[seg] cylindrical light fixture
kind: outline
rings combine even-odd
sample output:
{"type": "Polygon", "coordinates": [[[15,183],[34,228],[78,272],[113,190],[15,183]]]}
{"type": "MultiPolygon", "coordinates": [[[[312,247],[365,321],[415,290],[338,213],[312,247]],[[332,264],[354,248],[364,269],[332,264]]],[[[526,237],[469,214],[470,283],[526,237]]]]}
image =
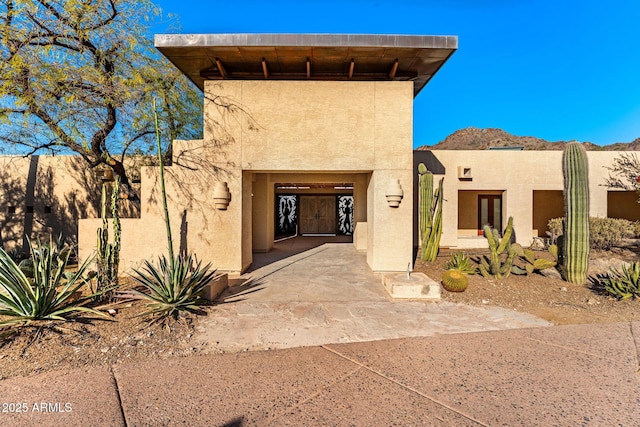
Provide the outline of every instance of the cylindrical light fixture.
{"type": "Polygon", "coordinates": [[[228,186],[227,182],[217,182],[214,187],[213,196],[215,208],[219,210],[227,210],[227,208],[231,199],[231,195],[228,186]]]}
{"type": "Polygon", "coordinates": [[[400,204],[404,194],[404,192],[400,183],[399,179],[391,179],[387,188],[386,193],[386,197],[388,205],[393,208],[397,208],[400,204]]]}

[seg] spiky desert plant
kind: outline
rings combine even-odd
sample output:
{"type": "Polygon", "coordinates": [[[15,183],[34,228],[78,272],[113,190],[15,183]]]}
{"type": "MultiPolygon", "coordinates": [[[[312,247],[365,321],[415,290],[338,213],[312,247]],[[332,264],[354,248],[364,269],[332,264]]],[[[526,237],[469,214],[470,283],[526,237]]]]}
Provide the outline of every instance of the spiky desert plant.
{"type": "Polygon", "coordinates": [[[509,217],[507,226],[501,239],[498,231],[490,228],[487,224],[483,228],[484,234],[487,239],[489,247],[490,255],[481,257],[479,261],[479,272],[486,278],[493,277],[497,279],[503,279],[508,277],[511,272],[513,262],[519,251],[519,245],[511,245],[511,239],[513,231],[513,218],[509,217]]]}
{"type": "MultiPolygon", "coordinates": [[[[57,263],[57,258],[62,251],[73,247],[68,245],[64,236],[61,232],[54,242],[50,239],[50,247],[53,252],[52,255],[57,263]]],[[[28,278],[33,279],[34,277],[34,262],[31,251],[26,258],[21,260],[18,264],[18,266],[21,270],[28,278]]],[[[31,243],[27,239],[27,243],[30,248],[31,243]]],[[[71,259],[71,252],[68,258],[71,259]]],[[[38,246],[40,246],[40,242],[38,240],[38,246]]]]}
{"type": "Polygon", "coordinates": [[[562,159],[563,165],[564,191],[564,212],[562,258],[563,262],[561,271],[565,279],[571,283],[582,284],[586,283],[590,245],[589,240],[589,198],[587,154],[583,146],[576,142],[570,142],[565,148],[562,159]]]}
{"type": "Polygon", "coordinates": [[[466,274],[472,275],[476,273],[477,269],[477,265],[465,254],[461,252],[456,252],[451,254],[449,261],[445,264],[444,269],[447,270],[458,270],[466,274]]]}
{"type": "Polygon", "coordinates": [[[633,298],[633,297],[640,298],[640,262],[634,262],[628,265],[623,263],[621,271],[613,267],[608,274],[599,278],[600,285],[604,287],[605,291],[615,297],[622,300],[633,298]]]}
{"type": "Polygon", "coordinates": [[[459,270],[454,269],[445,271],[442,278],[442,284],[445,290],[452,292],[463,292],[468,286],[468,278],[466,274],[459,270]]]}
{"type": "Polygon", "coordinates": [[[422,162],[418,165],[419,181],[419,219],[421,246],[421,259],[430,262],[435,261],[438,253],[442,229],[443,182],[444,177],[440,179],[438,187],[434,194],[433,185],[433,175],[422,162]]]}
{"type": "Polygon", "coordinates": [[[107,215],[107,183],[102,183],[101,207],[102,227],[97,229],[97,255],[96,259],[97,275],[96,291],[102,300],[108,298],[117,287],[118,283],[119,256],[121,244],[121,229],[118,204],[120,177],[116,176],[110,198],[110,205],[112,217],[113,231],[113,242],[109,242],[109,229],[107,215]]]}
{"type": "Polygon", "coordinates": [[[206,302],[202,297],[205,288],[215,276],[216,271],[211,268],[211,264],[202,265],[200,261],[196,261],[191,254],[185,255],[179,254],[176,259],[171,260],[164,256],[159,256],[159,267],[146,260],[142,270],[134,270],[135,274],[133,278],[144,288],[144,292],[133,290],[129,291],[130,297],[147,300],[149,309],[139,315],[157,315],[159,321],[168,317],[178,318],[180,311],[200,312],[200,307],[206,302]]]}
{"type": "Polygon", "coordinates": [[[203,265],[190,254],[174,256],[164,174],[164,163],[162,157],[161,141],[155,100],[153,106],[157,144],[158,159],[160,170],[160,181],[169,256],[159,256],[157,266],[146,260],[142,270],[134,270],[133,279],[143,287],[143,291],[133,290],[123,295],[148,301],[149,309],[140,315],[157,315],[155,320],[163,321],[170,317],[177,318],[181,311],[200,312],[199,307],[207,302],[201,297],[205,288],[215,277],[216,272],[209,264],[203,265]]]}
{"type": "Polygon", "coordinates": [[[65,271],[72,251],[69,245],[58,252],[55,244],[51,238],[48,244],[43,244],[38,241],[36,246],[28,239],[33,268],[33,278],[28,278],[14,261],[4,250],[0,249],[0,314],[11,318],[0,323],[0,325],[12,325],[22,323],[28,323],[35,320],[69,320],[83,313],[107,317],[107,315],[97,310],[84,306],[92,299],[93,295],[77,298],[82,288],[87,285],[89,279],[85,274],[88,267],[93,260],[89,258],[74,272],[65,271]]]}

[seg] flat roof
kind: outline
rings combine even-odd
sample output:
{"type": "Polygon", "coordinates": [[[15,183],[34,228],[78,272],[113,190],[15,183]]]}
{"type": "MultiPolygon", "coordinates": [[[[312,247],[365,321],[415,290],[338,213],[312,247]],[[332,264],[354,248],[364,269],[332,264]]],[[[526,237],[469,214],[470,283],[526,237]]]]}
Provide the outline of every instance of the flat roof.
{"type": "Polygon", "coordinates": [[[203,91],[205,80],[265,80],[386,81],[413,81],[415,97],[458,48],[458,36],[396,35],[287,34],[157,34],[154,38],[155,47],[203,91]]]}

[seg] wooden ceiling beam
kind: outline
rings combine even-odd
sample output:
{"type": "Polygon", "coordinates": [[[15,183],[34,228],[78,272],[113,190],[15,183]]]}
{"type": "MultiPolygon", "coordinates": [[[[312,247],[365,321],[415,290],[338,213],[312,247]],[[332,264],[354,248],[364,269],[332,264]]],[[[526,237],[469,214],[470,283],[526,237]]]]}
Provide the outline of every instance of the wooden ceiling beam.
{"type": "Polygon", "coordinates": [[[352,58],[350,63],[349,70],[348,78],[351,79],[353,76],[355,64],[355,60],[356,59],[352,58]]]}
{"type": "Polygon", "coordinates": [[[266,60],[263,56],[262,61],[262,66],[263,74],[265,79],[269,79],[269,72],[266,60]]]}
{"type": "Polygon", "coordinates": [[[389,76],[390,79],[394,79],[396,75],[399,65],[399,59],[398,61],[397,57],[393,63],[389,76]]]}
{"type": "Polygon", "coordinates": [[[219,58],[215,58],[215,61],[218,68],[218,70],[222,78],[225,79],[229,76],[228,75],[221,60],[219,58]]]}
{"type": "Polygon", "coordinates": [[[306,64],[306,68],[307,78],[310,79],[311,77],[311,61],[309,57],[307,57],[306,64]]]}

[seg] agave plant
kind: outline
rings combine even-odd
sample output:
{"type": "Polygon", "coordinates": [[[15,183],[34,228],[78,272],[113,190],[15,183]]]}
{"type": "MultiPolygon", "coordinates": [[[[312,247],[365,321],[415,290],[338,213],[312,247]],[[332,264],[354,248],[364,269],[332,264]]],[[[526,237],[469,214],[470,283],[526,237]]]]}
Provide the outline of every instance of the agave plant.
{"type": "Polygon", "coordinates": [[[33,268],[33,277],[29,278],[9,255],[4,250],[0,249],[0,315],[9,316],[8,320],[1,321],[0,326],[27,323],[34,320],[68,320],[82,313],[87,313],[109,318],[106,314],[84,305],[94,296],[77,297],[81,288],[87,284],[90,279],[84,275],[92,259],[88,259],[74,272],[65,272],[71,253],[71,247],[67,245],[61,249],[51,240],[46,244],[41,244],[39,240],[35,246],[30,240],[29,245],[33,268]]]}
{"type": "Polygon", "coordinates": [[[214,277],[217,270],[212,269],[210,262],[204,266],[191,254],[174,256],[173,245],[166,191],[160,134],[155,100],[153,100],[153,108],[157,145],[162,201],[167,239],[168,258],[164,255],[158,257],[158,267],[147,260],[145,260],[142,270],[134,270],[133,279],[143,287],[143,291],[133,290],[123,296],[147,300],[149,309],[139,315],[157,315],[157,321],[163,321],[171,317],[177,319],[181,311],[201,312],[200,306],[206,302],[202,297],[205,288],[214,277]]]}
{"type": "Polygon", "coordinates": [[[449,261],[445,264],[444,269],[448,271],[449,270],[457,270],[463,273],[472,275],[476,273],[477,267],[475,263],[465,254],[461,252],[456,252],[451,254],[449,261]]]}
{"type": "Polygon", "coordinates": [[[634,262],[628,265],[623,263],[621,271],[615,268],[611,269],[609,274],[599,278],[600,285],[611,295],[623,300],[633,298],[633,297],[640,298],[640,262],[634,262]]]}
{"type": "Polygon", "coordinates": [[[211,268],[211,264],[202,265],[200,261],[195,260],[191,254],[187,255],[180,254],[172,260],[163,255],[159,257],[159,266],[157,266],[146,260],[141,270],[134,270],[135,274],[131,277],[142,286],[143,290],[131,290],[126,296],[149,301],[149,309],[139,315],[157,315],[159,321],[171,317],[177,319],[181,311],[200,313],[200,307],[204,302],[202,295],[206,287],[215,276],[216,270],[211,268]]]}

